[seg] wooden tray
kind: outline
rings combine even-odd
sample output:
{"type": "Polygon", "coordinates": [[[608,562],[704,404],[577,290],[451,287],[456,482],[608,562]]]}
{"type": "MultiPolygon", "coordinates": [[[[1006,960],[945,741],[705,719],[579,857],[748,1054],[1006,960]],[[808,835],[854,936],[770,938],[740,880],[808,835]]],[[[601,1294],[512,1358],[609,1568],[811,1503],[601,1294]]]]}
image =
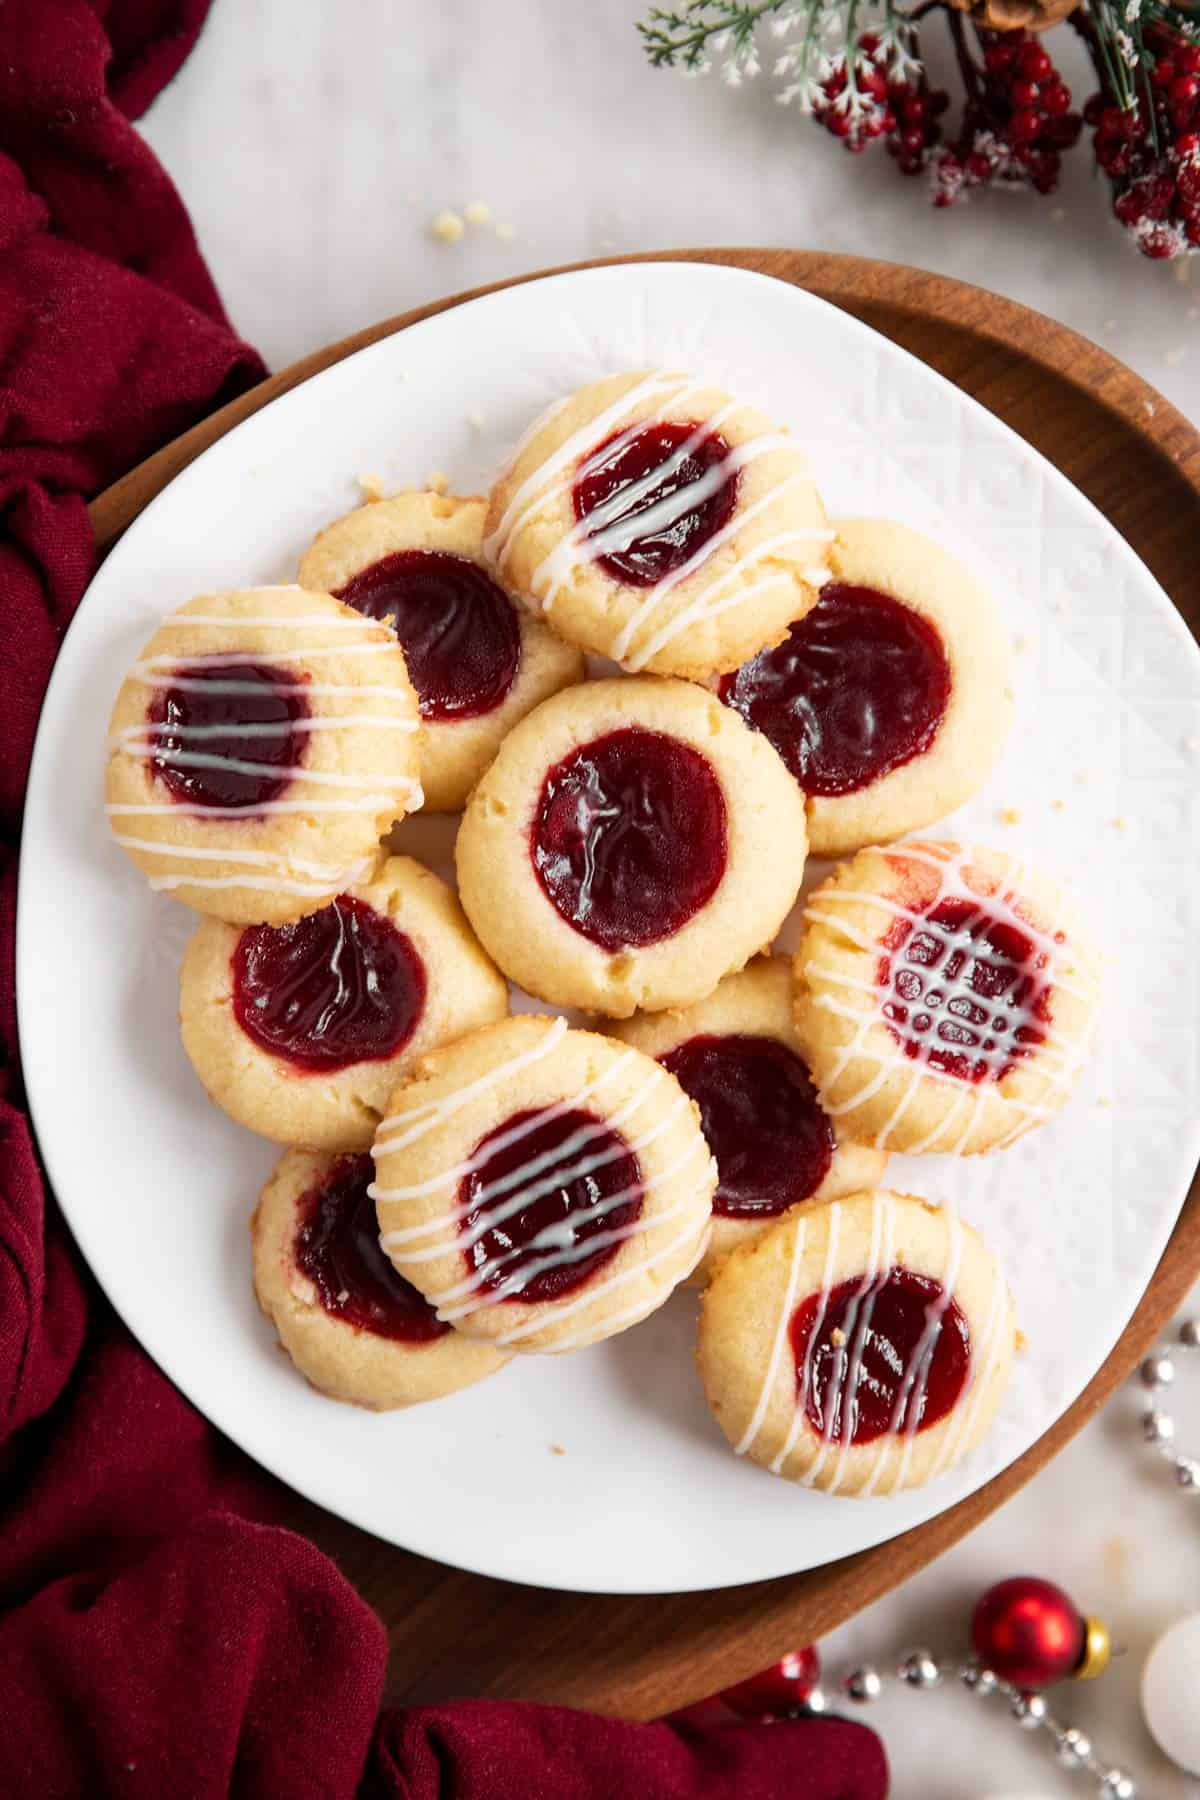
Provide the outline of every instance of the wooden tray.
{"type": "MultiPolygon", "coordinates": [[[[638,1598],[559,1594],[464,1574],[388,1546],[295,1497],[288,1504],[288,1522],[326,1550],[388,1624],[391,1647],[388,1693],[394,1701],[484,1695],[553,1700],[632,1717],[651,1717],[717,1690],[824,1634],[941,1554],[1026,1483],[1093,1415],[1147,1349],[1200,1273],[1200,1187],[1196,1181],[1148,1291],[1110,1357],[1073,1407],[1015,1464],[950,1510],[889,1543],[795,1577],[703,1594],[638,1598]]],[[[1169,592],[1195,635],[1200,636],[1200,568],[1195,549],[1200,522],[1200,436],[1164,398],[1095,345],[1036,313],[974,287],[901,266],[815,253],[755,250],[673,252],[670,259],[733,264],[794,282],[858,316],[972,394],[1050,459],[1112,520],[1169,592]]],[[[99,497],[91,509],[100,549],[107,549],[150,500],[198,453],[271,399],[364,345],[474,296],[465,294],[405,314],[322,350],[276,375],[169,445],[99,497]]]]}

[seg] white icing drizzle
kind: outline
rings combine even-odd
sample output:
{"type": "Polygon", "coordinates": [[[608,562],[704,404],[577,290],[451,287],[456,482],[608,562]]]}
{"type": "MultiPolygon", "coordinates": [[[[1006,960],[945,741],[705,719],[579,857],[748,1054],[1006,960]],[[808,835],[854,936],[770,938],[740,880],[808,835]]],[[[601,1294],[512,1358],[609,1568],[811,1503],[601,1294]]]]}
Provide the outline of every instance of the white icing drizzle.
{"type": "MultiPolygon", "coordinates": [[[[636,511],[740,406],[732,400],[705,419],[663,462],[636,481],[624,485],[578,520],[534,570],[529,587],[542,612],[548,612],[580,563],[625,551],[642,537],[667,528],[714,496],[737,471],[773,451],[795,448],[785,432],[765,432],[732,448],[721,462],[640,512],[636,511]]],[[[686,411],[689,398],[703,385],[680,374],[660,374],[643,379],[613,405],[576,432],[521,483],[483,549],[501,572],[518,533],[557,501],[576,473],[585,478],[594,470],[602,448],[605,459],[616,455],[642,432],[686,411]],[[645,403],[652,408],[613,437],[613,429],[645,403]]],[[[648,589],[615,639],[612,654],[628,671],[639,672],[666,644],[694,624],[755,598],[776,579],[773,575],[741,586],[745,569],[798,541],[831,542],[835,533],[821,525],[794,529],[748,551],[635,651],[634,638],[680,583],[687,580],[756,516],[796,485],[808,485],[807,473],[781,479],[751,507],[742,507],[681,566],[648,589]]],[[[820,587],[831,571],[822,565],[802,570],[802,578],[820,587]]],[[[527,440],[548,420],[544,418],[527,435],[527,440]]]]}
{"type": "MultiPolygon", "coordinates": [[[[966,1234],[955,1206],[948,1209],[945,1263],[938,1277],[939,1292],[926,1308],[924,1325],[897,1384],[887,1431],[866,1445],[853,1444],[858,1392],[875,1301],[895,1263],[896,1201],[883,1191],[873,1194],[869,1246],[863,1271],[844,1314],[845,1340],[836,1347],[833,1369],[823,1392],[824,1424],[814,1458],[798,1479],[804,1486],[815,1486],[836,1444],[836,1463],[821,1487],[830,1494],[840,1491],[852,1453],[861,1461],[872,1458],[868,1475],[855,1491],[865,1497],[877,1491],[889,1462],[895,1462],[887,1492],[894,1495],[904,1484],[923,1416],[925,1396],[945,1317],[956,1298],[966,1234]]],[[[814,1354],[835,1285],[842,1206],[830,1204],[828,1238],[817,1302],[798,1377],[784,1351],[798,1299],[797,1294],[807,1223],[797,1219],[789,1272],[756,1405],[735,1453],[745,1455],[758,1439],[780,1379],[780,1364],[795,1406],[782,1447],[768,1465],[773,1473],[781,1473],[802,1432],[811,1430],[806,1414],[814,1354]]],[[[968,1320],[968,1361],[964,1385],[948,1415],[930,1428],[940,1435],[928,1480],[940,1474],[968,1442],[1004,1347],[1003,1324],[1007,1314],[1003,1281],[997,1272],[993,1277],[987,1319],[977,1340],[968,1320]]],[[[909,1272],[928,1275],[923,1267],[909,1272]]]]}
{"type": "MultiPolygon", "coordinates": [[[[547,1195],[581,1181],[629,1155],[636,1157],[672,1129],[689,1102],[683,1093],[641,1134],[625,1137],[622,1130],[670,1078],[656,1065],[618,1107],[571,1133],[551,1149],[532,1156],[433,1218],[382,1232],[379,1242],[385,1253],[401,1249],[403,1263],[431,1262],[469,1250],[518,1213],[547,1195]],[[587,1145],[614,1132],[621,1141],[589,1154],[587,1145]],[[474,1221],[464,1234],[457,1230],[470,1217],[474,1221]]],[[[543,1274],[581,1262],[692,1210],[691,1192],[648,1220],[643,1216],[585,1238],[578,1234],[645,1191],[645,1176],[640,1172],[637,1182],[573,1209],[521,1247],[489,1255],[465,1277],[428,1297],[442,1321],[452,1322],[509,1298],[519,1299],[528,1284],[543,1274]],[[506,1276],[503,1271],[514,1263],[523,1264],[506,1276]]],[[[486,1136],[468,1158],[420,1182],[397,1187],[369,1186],[373,1199],[404,1205],[462,1182],[499,1154],[577,1109],[626,1068],[637,1052],[625,1050],[596,1078],[499,1134],[486,1136]]],[[[557,1019],[536,1045],[509,1058],[484,1075],[438,1100],[384,1120],[375,1142],[376,1160],[408,1145],[462,1109],[471,1100],[550,1052],[566,1032],[565,1020],[557,1019]]],[[[556,1319],[571,1316],[673,1254],[698,1232],[692,1221],[666,1247],[588,1286],[576,1299],[553,1303],[556,1319]]],[[[657,1184],[667,1184],[699,1154],[713,1164],[705,1140],[694,1134],[684,1152],[654,1177],[657,1184]]],[[[504,1345],[538,1333],[544,1324],[540,1315],[497,1338],[504,1345]]],[[[654,1300],[636,1302],[630,1316],[650,1310],[654,1300]]]]}
{"type": "MultiPolygon", "coordinates": [[[[1013,1127],[996,1141],[996,1148],[1006,1147],[1037,1121],[1050,1116],[1056,1108],[998,1091],[995,1081],[968,1082],[927,1062],[924,1053],[912,1058],[881,1011],[884,996],[876,983],[834,969],[809,969],[814,1006],[856,1026],[818,1088],[822,1106],[833,1118],[855,1113],[900,1072],[907,1074],[894,1108],[871,1142],[883,1149],[923,1085],[931,1082],[954,1090],[952,1108],[912,1150],[946,1149],[961,1154],[993,1092],[1014,1116],[1013,1127]],[[857,1091],[839,1102],[830,1097],[840,1077],[857,1058],[873,1067],[857,1091]],[[864,1008],[843,1003],[829,989],[844,988],[870,996],[875,1004],[864,1008]],[[961,1114],[962,1129],[954,1132],[961,1114]]],[[[806,922],[826,923],[856,947],[871,954],[890,955],[878,936],[863,931],[842,913],[829,907],[868,905],[890,920],[907,920],[914,930],[943,940],[939,967],[956,947],[965,951],[963,971],[973,962],[987,962],[986,947],[971,942],[968,933],[971,918],[953,932],[930,924],[927,914],[947,898],[973,901],[980,912],[998,916],[1035,944],[1037,981],[1086,1002],[1088,997],[1063,971],[1063,945],[1017,910],[1025,865],[1018,864],[994,895],[981,894],[967,884],[964,872],[978,853],[972,846],[947,846],[945,856],[905,844],[890,847],[887,857],[936,869],[940,887],[920,913],[882,894],[825,886],[805,911],[806,922]]],[[[1047,1021],[1037,1021],[1041,1041],[1016,1060],[1018,1069],[1035,1063],[1051,1090],[1067,1090],[1072,1086],[1086,1052],[1085,1042],[1067,1037],[1047,1021]]],[[[946,1044],[940,1047],[999,1068],[1012,1058],[1012,1043],[998,1043],[992,1052],[979,1045],[946,1044]]],[[[951,981],[939,976],[936,984],[949,1003],[978,1006],[982,1000],[960,976],[951,981]]],[[[920,1038],[921,1051],[939,1047],[939,1040],[920,1038]]],[[[929,985],[938,973],[937,968],[921,968],[929,985]]],[[[998,1011],[1003,1002],[984,1002],[998,1011]]]]}
{"type": "MultiPolygon", "coordinates": [[[[105,808],[110,819],[179,817],[237,825],[271,816],[377,814],[399,803],[409,812],[423,804],[423,790],[416,777],[392,778],[388,793],[380,793],[381,772],[359,775],[310,768],[306,763],[270,764],[204,749],[204,745],[231,736],[249,742],[361,729],[413,733],[420,720],[352,709],[344,714],[324,712],[294,720],[183,724],[168,727],[147,718],[116,730],[109,742],[111,751],[178,770],[210,770],[334,791],[327,800],[278,799],[225,807],[175,798],[164,802],[111,803],[105,808]]],[[[183,888],[279,892],[316,900],[360,880],[374,864],[371,855],[345,864],[322,863],[280,851],[243,845],[237,838],[193,848],[114,832],[115,842],[135,855],[193,864],[226,863],[239,873],[209,876],[194,871],[151,874],[151,887],[168,892],[183,888]]],[[[272,652],[234,651],[146,656],[134,665],[130,678],[153,690],[177,690],[213,698],[264,697],[261,682],[237,679],[237,670],[261,663],[272,652]],[[232,672],[224,681],[203,678],[212,669],[232,672]]],[[[189,627],[278,630],[303,636],[317,628],[370,636],[371,642],[291,647],[284,653],[289,661],[391,652],[395,641],[370,619],[309,613],[278,617],[267,614],[232,616],[195,612],[174,614],[163,629],[183,630],[189,627]]],[[[286,680],[271,684],[271,696],[339,696],[370,705],[386,697],[411,703],[411,691],[403,686],[286,680]]],[[[303,591],[289,583],[266,591],[303,591]]]]}

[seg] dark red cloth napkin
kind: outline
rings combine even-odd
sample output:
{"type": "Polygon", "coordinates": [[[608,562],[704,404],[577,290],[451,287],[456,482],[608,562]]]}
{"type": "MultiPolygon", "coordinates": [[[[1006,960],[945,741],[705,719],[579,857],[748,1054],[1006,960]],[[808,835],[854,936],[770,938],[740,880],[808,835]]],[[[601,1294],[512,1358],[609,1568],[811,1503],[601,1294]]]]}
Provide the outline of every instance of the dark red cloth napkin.
{"type": "MultiPolygon", "coordinates": [[[[43,1182],[23,1103],[14,1010],[13,910],[21,805],[39,706],[61,635],[94,567],[86,500],[158,445],[261,377],[260,359],[230,331],[177,193],[130,124],[187,57],[209,0],[6,0],[0,10],[0,1697],[0,1795],[17,1797],[217,1800],[224,1796],[392,1800],[592,1800],[647,1795],[669,1800],[879,1800],[887,1786],[882,1750],[862,1726],[824,1719],[764,1726],[621,1725],[558,1709],[476,1702],[377,1717],[387,1654],[383,1626],[315,1546],[271,1524],[275,1489],[187,1405],[129,1337],[83,1273],[43,1182]]],[[[100,732],[110,697],[100,693],[81,731],[100,732]]]]}

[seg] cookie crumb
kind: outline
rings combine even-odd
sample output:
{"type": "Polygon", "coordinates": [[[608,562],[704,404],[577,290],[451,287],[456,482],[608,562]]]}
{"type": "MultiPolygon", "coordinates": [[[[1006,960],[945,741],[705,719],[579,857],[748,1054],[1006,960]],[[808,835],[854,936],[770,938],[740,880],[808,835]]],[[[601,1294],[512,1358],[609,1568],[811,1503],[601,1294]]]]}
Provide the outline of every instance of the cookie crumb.
{"type": "Polygon", "coordinates": [[[1118,831],[1126,831],[1128,822],[1123,815],[1118,815],[1113,818],[1111,822],[1114,829],[1118,831]]]}
{"type": "Polygon", "coordinates": [[[566,1454],[564,1447],[560,1444],[552,1443],[549,1447],[552,1454],[558,1456],[562,1456],[566,1454]]]}
{"type": "Polygon", "coordinates": [[[460,240],[464,232],[464,221],[454,210],[444,209],[435,215],[430,223],[431,234],[440,241],[448,245],[460,240]]]}
{"type": "Polygon", "coordinates": [[[359,474],[357,481],[365,500],[369,502],[374,502],[384,499],[386,491],[382,479],[378,474],[371,472],[359,474]]]}
{"type": "Polygon", "coordinates": [[[1114,1535],[1104,1540],[1101,1549],[1101,1559],[1110,1581],[1119,1589],[1124,1589],[1128,1586],[1129,1567],[1131,1556],[1131,1546],[1128,1540],[1118,1535],[1114,1535]]]}
{"type": "Polygon", "coordinates": [[[1190,285],[1190,257],[1185,256],[1177,259],[1175,263],[1174,274],[1176,281],[1181,285],[1190,285]]]}
{"type": "Polygon", "coordinates": [[[443,471],[434,469],[427,477],[425,485],[429,491],[439,495],[445,494],[451,485],[448,475],[443,471]]]}
{"type": "Polygon", "coordinates": [[[998,810],[997,815],[998,822],[1007,826],[1015,826],[1021,821],[1020,809],[1010,806],[998,810]]]}
{"type": "Polygon", "coordinates": [[[847,1341],[847,1336],[844,1330],[840,1327],[835,1327],[831,1333],[831,1341],[835,1348],[840,1348],[844,1346],[847,1341]]]}
{"type": "Polygon", "coordinates": [[[1014,1351],[1018,1354],[1024,1354],[1028,1349],[1029,1345],[1029,1341],[1024,1331],[1018,1328],[1015,1333],[1014,1340],[1014,1351]]]}
{"type": "Polygon", "coordinates": [[[515,229],[510,222],[498,222],[494,228],[496,237],[503,241],[512,241],[515,237],[515,229]]]}
{"type": "Polygon", "coordinates": [[[1051,802],[1051,810],[1057,813],[1061,813],[1065,811],[1065,802],[1060,799],[1056,799],[1051,802]]]}
{"type": "Polygon", "coordinates": [[[484,226],[491,222],[492,216],[490,206],[482,200],[476,200],[467,204],[463,210],[463,217],[467,224],[474,226],[484,226]]]}

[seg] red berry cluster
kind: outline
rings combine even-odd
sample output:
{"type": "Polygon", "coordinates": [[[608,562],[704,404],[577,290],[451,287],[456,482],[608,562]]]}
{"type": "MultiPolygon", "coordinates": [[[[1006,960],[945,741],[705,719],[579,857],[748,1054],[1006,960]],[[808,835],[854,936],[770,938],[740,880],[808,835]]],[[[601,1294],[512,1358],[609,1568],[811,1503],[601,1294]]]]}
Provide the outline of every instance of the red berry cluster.
{"type": "Polygon", "coordinates": [[[968,95],[960,138],[937,157],[932,168],[932,195],[935,206],[949,206],[967,190],[993,181],[1005,185],[1027,185],[1043,195],[1055,191],[1063,152],[1076,142],[1082,128],[1082,117],[1071,110],[1071,93],[1037,36],[1021,30],[1001,32],[977,31],[982,53],[982,67],[967,63],[968,95]]]}
{"type": "Polygon", "coordinates": [[[1121,111],[1107,90],[1094,95],[1085,106],[1084,118],[1094,129],[1093,147],[1096,160],[1113,185],[1113,211],[1146,256],[1159,260],[1184,254],[1189,245],[1200,245],[1200,47],[1156,26],[1145,34],[1145,50],[1153,59],[1149,69],[1150,107],[1143,103],[1131,111],[1121,111]]]}
{"type": "Polygon", "coordinates": [[[915,174],[924,167],[928,151],[942,137],[938,119],[950,103],[948,93],[931,90],[922,71],[919,82],[900,80],[888,72],[889,55],[876,35],[868,32],[858,39],[855,60],[855,99],[848,94],[849,76],[845,58],[840,61],[822,83],[822,101],[814,110],[814,117],[850,151],[860,154],[875,138],[883,137],[903,173],[915,174]]]}

